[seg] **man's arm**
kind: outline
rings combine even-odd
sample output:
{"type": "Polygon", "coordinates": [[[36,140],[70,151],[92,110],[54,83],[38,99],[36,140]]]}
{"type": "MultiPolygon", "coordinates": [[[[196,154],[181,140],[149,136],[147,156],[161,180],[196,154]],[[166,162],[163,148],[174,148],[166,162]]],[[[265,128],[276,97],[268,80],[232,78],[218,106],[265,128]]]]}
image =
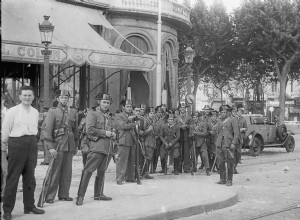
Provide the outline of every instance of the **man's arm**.
{"type": "Polygon", "coordinates": [[[129,130],[133,128],[135,128],[136,123],[135,125],[135,123],[130,123],[128,119],[121,116],[121,114],[117,114],[115,118],[116,125],[117,125],[123,130],[129,130]]]}

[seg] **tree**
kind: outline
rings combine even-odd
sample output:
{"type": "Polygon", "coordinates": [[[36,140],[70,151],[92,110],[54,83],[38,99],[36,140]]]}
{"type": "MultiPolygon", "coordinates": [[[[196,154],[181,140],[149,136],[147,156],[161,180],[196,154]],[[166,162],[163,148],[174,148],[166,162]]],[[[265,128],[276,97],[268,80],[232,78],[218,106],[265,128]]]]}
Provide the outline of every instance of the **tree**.
{"type": "Polygon", "coordinates": [[[271,61],[273,70],[277,77],[280,83],[280,94],[279,98],[280,106],[280,122],[284,122],[286,84],[290,73],[295,71],[296,66],[300,61],[300,4],[298,0],[267,0],[263,1],[255,0],[245,0],[240,9],[235,10],[234,15],[234,23],[236,28],[238,41],[242,44],[245,49],[254,56],[260,56],[265,61],[271,61]]]}

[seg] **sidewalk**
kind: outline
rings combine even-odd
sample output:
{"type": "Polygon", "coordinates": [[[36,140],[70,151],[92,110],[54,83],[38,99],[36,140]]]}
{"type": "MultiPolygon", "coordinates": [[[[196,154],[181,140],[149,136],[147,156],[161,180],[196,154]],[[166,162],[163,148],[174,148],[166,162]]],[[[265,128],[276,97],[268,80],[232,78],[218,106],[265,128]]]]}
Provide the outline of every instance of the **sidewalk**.
{"type": "MultiPolygon", "coordinates": [[[[75,155],[73,166],[73,175],[70,196],[74,198],[74,202],[66,202],[55,200],[54,204],[45,204],[43,209],[47,212],[41,216],[32,214],[28,215],[23,215],[22,193],[18,192],[16,205],[12,214],[14,219],[27,220],[61,220],[70,219],[75,220],[79,219],[90,220],[109,219],[113,220],[140,219],[173,219],[202,213],[231,206],[238,202],[238,194],[230,187],[215,184],[219,179],[219,175],[215,173],[208,177],[204,175],[204,171],[199,171],[193,176],[190,174],[172,175],[154,174],[155,179],[151,180],[142,180],[142,186],[135,183],[125,183],[119,186],[115,182],[115,164],[110,163],[106,177],[105,187],[104,191],[106,195],[112,197],[113,201],[97,201],[93,200],[93,194],[94,174],[92,177],[85,197],[83,206],[79,207],[75,205],[75,199],[79,184],[82,165],[79,158],[75,155]]],[[[42,183],[47,167],[38,165],[36,169],[37,188],[35,195],[37,203],[41,188],[42,183]]],[[[43,160],[40,158],[38,164],[43,160]]]]}

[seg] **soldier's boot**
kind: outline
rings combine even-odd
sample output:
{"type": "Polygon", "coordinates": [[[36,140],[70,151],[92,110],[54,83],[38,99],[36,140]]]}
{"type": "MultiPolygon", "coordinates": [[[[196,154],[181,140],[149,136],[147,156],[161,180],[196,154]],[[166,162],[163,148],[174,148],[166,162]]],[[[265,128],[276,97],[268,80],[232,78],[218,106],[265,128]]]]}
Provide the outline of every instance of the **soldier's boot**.
{"type": "Polygon", "coordinates": [[[215,183],[220,184],[226,184],[226,169],[224,161],[222,164],[221,162],[219,166],[220,174],[220,180],[217,182],[215,183]]]}
{"type": "Polygon", "coordinates": [[[94,192],[94,200],[101,200],[108,201],[113,199],[110,197],[108,197],[103,194],[104,188],[104,183],[105,171],[103,171],[98,173],[95,179],[94,192]]]}
{"type": "Polygon", "coordinates": [[[164,168],[165,160],[163,159],[161,159],[161,166],[162,170],[157,173],[164,173],[164,168]]]}
{"type": "Polygon", "coordinates": [[[226,185],[228,186],[232,186],[233,175],[234,169],[234,162],[232,161],[228,163],[228,177],[226,185]]]}
{"type": "Polygon", "coordinates": [[[149,165],[150,161],[148,159],[145,166],[145,171],[144,178],[147,179],[154,179],[154,177],[149,175],[149,173],[150,163],[149,165]]]}
{"type": "Polygon", "coordinates": [[[175,158],[177,159],[174,159],[174,175],[179,175],[178,166],[179,168],[179,159],[175,158]]]}
{"type": "Polygon", "coordinates": [[[79,206],[83,204],[83,199],[85,195],[90,179],[92,175],[92,173],[87,172],[83,171],[82,174],[80,183],[78,191],[78,195],[76,203],[76,205],[80,205],[79,206]]]}
{"type": "Polygon", "coordinates": [[[164,175],[167,175],[167,160],[165,158],[164,162],[164,166],[163,171],[164,169],[164,175]]]}

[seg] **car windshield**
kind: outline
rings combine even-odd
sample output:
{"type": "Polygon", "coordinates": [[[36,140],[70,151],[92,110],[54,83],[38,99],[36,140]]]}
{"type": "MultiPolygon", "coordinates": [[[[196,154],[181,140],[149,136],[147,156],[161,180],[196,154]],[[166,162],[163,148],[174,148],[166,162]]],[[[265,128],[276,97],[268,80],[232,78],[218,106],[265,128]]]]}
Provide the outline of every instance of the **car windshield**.
{"type": "Polygon", "coordinates": [[[252,123],[255,124],[263,124],[268,123],[268,118],[266,117],[252,117],[252,123]]]}

